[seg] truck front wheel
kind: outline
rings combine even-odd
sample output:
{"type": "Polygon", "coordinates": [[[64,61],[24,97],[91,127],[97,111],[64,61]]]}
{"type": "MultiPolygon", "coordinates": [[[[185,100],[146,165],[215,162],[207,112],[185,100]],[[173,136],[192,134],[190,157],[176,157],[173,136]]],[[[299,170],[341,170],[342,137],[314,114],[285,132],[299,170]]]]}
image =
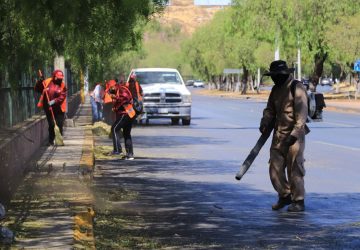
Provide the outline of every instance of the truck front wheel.
{"type": "Polygon", "coordinates": [[[187,118],[183,118],[182,121],[182,125],[186,125],[186,126],[190,125],[191,121],[191,118],[189,117],[187,118]]]}

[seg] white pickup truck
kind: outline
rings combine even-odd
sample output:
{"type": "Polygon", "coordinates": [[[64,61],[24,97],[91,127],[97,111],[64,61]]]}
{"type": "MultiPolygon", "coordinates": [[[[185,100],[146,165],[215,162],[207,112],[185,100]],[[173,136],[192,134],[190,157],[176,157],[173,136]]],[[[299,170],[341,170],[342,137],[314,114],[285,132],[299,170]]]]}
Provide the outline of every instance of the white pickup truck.
{"type": "Polygon", "coordinates": [[[129,76],[135,74],[137,80],[143,89],[144,95],[144,114],[142,117],[148,124],[149,119],[160,118],[171,118],[172,124],[175,125],[179,123],[180,119],[182,120],[182,125],[190,125],[191,119],[191,94],[185,85],[180,73],[176,69],[166,68],[138,68],[132,70],[129,76]]]}

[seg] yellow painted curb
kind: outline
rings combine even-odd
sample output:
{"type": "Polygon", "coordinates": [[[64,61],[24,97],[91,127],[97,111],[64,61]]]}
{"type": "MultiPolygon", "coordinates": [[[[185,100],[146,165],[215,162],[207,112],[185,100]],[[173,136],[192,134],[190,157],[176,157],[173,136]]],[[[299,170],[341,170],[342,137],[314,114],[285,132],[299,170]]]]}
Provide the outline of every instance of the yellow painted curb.
{"type": "MultiPolygon", "coordinates": [[[[75,247],[78,249],[95,249],[95,240],[93,232],[93,223],[95,215],[94,209],[88,206],[87,211],[80,212],[75,215],[74,218],[75,225],[74,230],[74,235],[75,247]]],[[[80,161],[80,170],[82,174],[91,178],[94,167],[95,162],[94,153],[94,143],[93,136],[91,128],[85,128],[84,135],[84,139],[82,147],[82,153],[80,161]]]]}
{"type": "Polygon", "coordinates": [[[95,159],[94,158],[94,147],[93,136],[91,128],[86,128],[84,132],[85,134],[84,143],[83,141],[82,155],[80,161],[80,167],[83,172],[91,172],[93,171],[95,159]]]}
{"type": "Polygon", "coordinates": [[[95,247],[95,243],[93,231],[93,223],[95,215],[94,209],[90,208],[89,207],[87,212],[81,212],[77,214],[74,218],[75,222],[74,234],[74,238],[76,245],[80,245],[86,249],[96,249],[95,247]]]}

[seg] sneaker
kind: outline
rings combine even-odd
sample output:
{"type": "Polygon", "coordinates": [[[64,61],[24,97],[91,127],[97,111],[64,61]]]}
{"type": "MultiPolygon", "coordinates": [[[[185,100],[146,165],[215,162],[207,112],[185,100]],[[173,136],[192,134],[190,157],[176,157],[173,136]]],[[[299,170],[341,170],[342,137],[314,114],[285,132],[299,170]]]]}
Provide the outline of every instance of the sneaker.
{"type": "Polygon", "coordinates": [[[287,211],[290,212],[301,212],[305,210],[304,200],[298,200],[300,201],[295,201],[291,203],[292,204],[288,207],[287,211]]]}
{"type": "Polygon", "coordinates": [[[292,202],[290,193],[288,196],[284,197],[279,197],[279,198],[276,204],[273,204],[272,207],[273,210],[278,210],[286,206],[291,204],[292,202]]]}
{"type": "Polygon", "coordinates": [[[133,160],[136,159],[132,156],[126,156],[125,160],[133,160]]]}

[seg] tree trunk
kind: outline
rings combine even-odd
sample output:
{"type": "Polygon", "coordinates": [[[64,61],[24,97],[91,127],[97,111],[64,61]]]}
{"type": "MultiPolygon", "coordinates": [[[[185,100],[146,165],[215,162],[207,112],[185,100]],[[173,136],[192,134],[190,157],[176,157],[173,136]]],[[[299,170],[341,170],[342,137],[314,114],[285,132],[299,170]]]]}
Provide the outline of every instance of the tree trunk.
{"type": "Polygon", "coordinates": [[[220,74],[217,78],[216,83],[216,89],[219,90],[220,90],[221,87],[222,77],[220,74]]]}
{"type": "Polygon", "coordinates": [[[252,74],[251,77],[251,85],[250,86],[253,93],[255,92],[256,78],[254,74],[252,74]]]}
{"type": "Polygon", "coordinates": [[[242,83],[242,89],[241,94],[243,94],[241,95],[246,94],[247,89],[249,72],[247,68],[244,65],[243,68],[242,83]]]}
{"type": "Polygon", "coordinates": [[[324,63],[328,55],[327,53],[320,53],[316,54],[314,59],[315,59],[314,71],[313,72],[311,81],[313,85],[314,86],[310,86],[311,90],[314,91],[316,90],[316,86],[318,85],[320,77],[322,76],[324,63]]]}

